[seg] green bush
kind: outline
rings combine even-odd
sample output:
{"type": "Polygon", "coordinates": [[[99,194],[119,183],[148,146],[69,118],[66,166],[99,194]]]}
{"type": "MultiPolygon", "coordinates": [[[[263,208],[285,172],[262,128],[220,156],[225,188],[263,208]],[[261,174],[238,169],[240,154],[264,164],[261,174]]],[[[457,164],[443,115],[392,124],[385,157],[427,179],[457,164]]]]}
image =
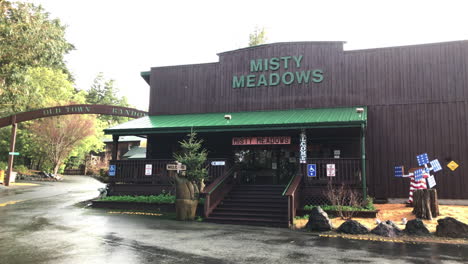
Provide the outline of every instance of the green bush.
{"type": "Polygon", "coordinates": [[[99,201],[106,201],[127,202],[131,202],[148,203],[169,204],[174,204],[175,202],[175,197],[174,195],[164,194],[159,194],[161,195],[141,196],[108,196],[100,199],[99,201]]]}
{"type": "Polygon", "coordinates": [[[363,203],[363,208],[370,210],[376,210],[376,209],[373,202],[375,200],[372,197],[368,196],[366,200],[363,203]]]}
{"type": "Polygon", "coordinates": [[[20,165],[12,167],[14,168],[14,171],[18,172],[18,173],[23,175],[28,174],[29,170],[26,166],[22,165],[20,165]]]}
{"type": "MultiPolygon", "coordinates": [[[[372,207],[374,209],[370,209],[366,207],[359,207],[345,206],[341,206],[341,210],[344,211],[372,211],[376,209],[372,207]]],[[[321,205],[320,207],[325,211],[329,210],[332,211],[339,211],[339,206],[327,205],[321,205]]],[[[317,205],[305,205],[304,208],[304,210],[312,210],[312,208],[317,207],[317,205]]]]}
{"type": "Polygon", "coordinates": [[[0,161],[0,170],[6,170],[8,166],[8,163],[3,161],[0,161]]]}
{"type": "Polygon", "coordinates": [[[298,220],[303,219],[307,219],[308,220],[309,218],[309,214],[306,214],[302,216],[295,216],[295,219],[298,220]]]}

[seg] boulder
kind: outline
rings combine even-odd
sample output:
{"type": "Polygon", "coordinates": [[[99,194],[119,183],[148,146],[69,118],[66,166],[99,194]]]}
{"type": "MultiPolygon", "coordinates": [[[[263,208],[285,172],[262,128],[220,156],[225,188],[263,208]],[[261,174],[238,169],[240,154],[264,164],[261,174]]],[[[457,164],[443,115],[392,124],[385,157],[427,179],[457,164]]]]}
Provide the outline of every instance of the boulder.
{"type": "Polygon", "coordinates": [[[395,229],[395,231],[398,235],[402,235],[403,233],[403,232],[393,221],[389,220],[385,221],[385,223],[391,226],[395,229]]]}
{"type": "Polygon", "coordinates": [[[438,220],[438,224],[436,228],[436,235],[442,237],[463,238],[468,238],[468,225],[457,220],[451,217],[445,217],[447,218],[440,219],[438,220]]]}
{"type": "Polygon", "coordinates": [[[342,224],[338,229],[338,232],[349,234],[367,234],[371,231],[368,228],[358,222],[354,220],[348,220],[342,224]]]}
{"type": "Polygon", "coordinates": [[[396,237],[402,235],[402,230],[397,227],[392,221],[384,221],[386,222],[382,222],[370,232],[373,234],[375,234],[380,236],[391,237],[396,237]]]}
{"type": "Polygon", "coordinates": [[[429,231],[424,223],[421,219],[415,219],[407,222],[405,228],[404,232],[409,235],[425,236],[430,235],[430,231],[429,231]]]}
{"type": "Polygon", "coordinates": [[[309,220],[306,227],[309,231],[329,231],[333,229],[332,223],[328,217],[327,213],[325,212],[319,206],[313,208],[309,216],[309,220]]]}

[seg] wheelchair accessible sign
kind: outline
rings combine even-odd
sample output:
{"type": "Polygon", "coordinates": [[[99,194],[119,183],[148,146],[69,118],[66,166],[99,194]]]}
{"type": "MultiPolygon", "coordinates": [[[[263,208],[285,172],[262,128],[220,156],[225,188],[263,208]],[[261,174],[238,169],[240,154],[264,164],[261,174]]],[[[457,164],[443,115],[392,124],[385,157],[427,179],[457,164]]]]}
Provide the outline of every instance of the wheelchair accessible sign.
{"type": "Polygon", "coordinates": [[[316,171],[316,164],[308,164],[307,167],[307,173],[308,177],[315,177],[317,176],[316,171]]]}

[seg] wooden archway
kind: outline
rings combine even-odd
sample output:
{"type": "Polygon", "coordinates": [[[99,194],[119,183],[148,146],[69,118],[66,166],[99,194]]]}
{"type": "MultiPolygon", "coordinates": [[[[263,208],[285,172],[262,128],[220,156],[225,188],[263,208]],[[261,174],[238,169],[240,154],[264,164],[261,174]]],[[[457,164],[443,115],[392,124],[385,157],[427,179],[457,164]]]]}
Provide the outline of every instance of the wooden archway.
{"type": "Polygon", "coordinates": [[[107,105],[98,105],[81,104],[77,105],[58,106],[54,107],[46,108],[31,111],[14,114],[0,119],[0,128],[12,125],[12,129],[10,147],[10,151],[8,159],[8,169],[4,177],[4,186],[9,186],[11,173],[12,171],[15,152],[16,135],[17,127],[17,123],[36,119],[63,115],[80,114],[98,114],[118,116],[133,118],[137,118],[145,116],[148,114],[147,112],[131,108],[107,105]]]}
{"type": "Polygon", "coordinates": [[[98,114],[120,116],[133,118],[137,118],[142,117],[147,115],[147,112],[131,108],[117,106],[103,105],[98,105],[80,104],[78,105],[57,106],[55,107],[45,108],[31,111],[14,114],[0,119],[0,128],[17,123],[28,121],[40,118],[50,117],[54,116],[76,114],[98,114]]]}

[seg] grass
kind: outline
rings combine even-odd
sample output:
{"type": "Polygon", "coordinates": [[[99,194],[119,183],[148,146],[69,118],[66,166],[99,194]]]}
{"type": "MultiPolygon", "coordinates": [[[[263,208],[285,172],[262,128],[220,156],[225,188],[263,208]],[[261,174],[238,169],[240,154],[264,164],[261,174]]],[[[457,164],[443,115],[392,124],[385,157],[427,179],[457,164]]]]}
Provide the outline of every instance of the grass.
{"type": "Polygon", "coordinates": [[[174,204],[176,199],[174,195],[164,194],[159,194],[161,195],[140,196],[109,196],[99,199],[99,201],[105,201],[124,202],[130,202],[147,203],[168,204],[174,204]]]}

